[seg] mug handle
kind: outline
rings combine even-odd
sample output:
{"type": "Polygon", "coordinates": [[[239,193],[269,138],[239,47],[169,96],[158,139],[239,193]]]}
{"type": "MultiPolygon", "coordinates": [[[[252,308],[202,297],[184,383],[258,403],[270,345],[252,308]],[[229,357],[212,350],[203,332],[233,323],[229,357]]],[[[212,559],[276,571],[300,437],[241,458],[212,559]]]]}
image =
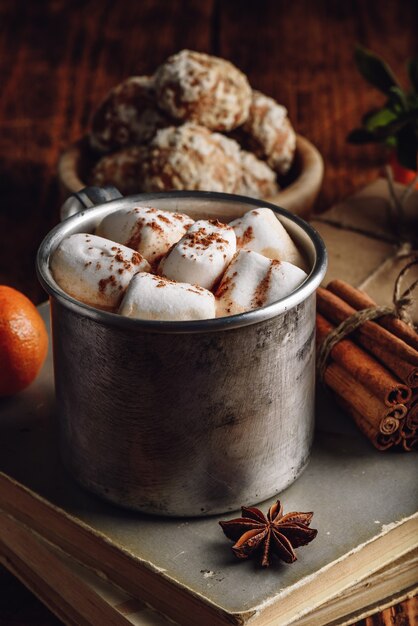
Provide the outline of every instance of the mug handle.
{"type": "Polygon", "coordinates": [[[60,212],[60,219],[62,221],[88,208],[111,201],[111,200],[118,199],[123,197],[116,187],[110,185],[102,187],[91,186],[85,187],[79,191],[70,195],[61,207],[60,212]]]}

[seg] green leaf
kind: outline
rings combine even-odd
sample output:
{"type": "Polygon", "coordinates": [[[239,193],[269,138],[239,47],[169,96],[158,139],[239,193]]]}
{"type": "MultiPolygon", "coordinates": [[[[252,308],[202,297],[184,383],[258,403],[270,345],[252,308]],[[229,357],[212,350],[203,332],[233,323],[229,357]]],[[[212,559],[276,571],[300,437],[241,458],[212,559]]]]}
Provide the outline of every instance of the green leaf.
{"type": "Polygon", "coordinates": [[[390,109],[385,107],[374,112],[367,114],[363,119],[363,123],[366,129],[370,131],[374,131],[377,128],[385,126],[397,118],[396,114],[390,109]]]}
{"type": "Polygon", "coordinates": [[[396,134],[397,144],[397,157],[400,164],[404,167],[417,172],[418,138],[413,124],[407,124],[396,134]]]}
{"type": "Polygon", "coordinates": [[[379,139],[374,135],[375,134],[364,128],[358,128],[351,131],[345,140],[350,143],[359,145],[379,141],[379,139]]]}
{"type": "Polygon", "coordinates": [[[391,87],[390,89],[388,102],[393,111],[399,113],[407,111],[409,107],[408,98],[404,91],[399,87],[391,87]]]}
{"type": "Polygon", "coordinates": [[[418,93],[418,58],[414,58],[416,59],[411,59],[408,63],[408,72],[409,78],[415,92],[416,93],[418,93]]]}
{"type": "Polygon", "coordinates": [[[376,88],[388,95],[391,87],[399,86],[390,67],[379,57],[370,51],[357,44],[355,51],[355,60],[358,70],[365,79],[367,81],[376,88]]]}
{"type": "Polygon", "coordinates": [[[398,134],[405,126],[409,126],[413,129],[417,119],[416,113],[412,112],[408,112],[397,115],[395,119],[384,126],[379,126],[374,129],[373,133],[377,140],[381,141],[385,141],[392,136],[398,136],[398,134]]]}

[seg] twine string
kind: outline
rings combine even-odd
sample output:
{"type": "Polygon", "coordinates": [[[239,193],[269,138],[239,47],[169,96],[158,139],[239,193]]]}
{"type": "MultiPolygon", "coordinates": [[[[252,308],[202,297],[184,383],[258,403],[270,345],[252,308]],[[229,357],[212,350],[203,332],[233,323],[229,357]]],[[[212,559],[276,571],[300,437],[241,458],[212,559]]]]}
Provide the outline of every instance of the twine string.
{"type": "Polygon", "coordinates": [[[317,366],[319,378],[324,383],[324,376],[330,354],[335,345],[367,321],[371,321],[380,317],[387,315],[391,315],[400,319],[414,328],[409,311],[415,300],[412,294],[418,285],[418,279],[413,282],[403,293],[401,289],[402,280],[412,267],[418,264],[418,251],[413,251],[409,253],[400,255],[399,258],[412,258],[412,260],[401,269],[395,281],[392,300],[393,306],[382,305],[378,305],[357,311],[346,319],[327,335],[319,348],[317,358],[317,366]]]}

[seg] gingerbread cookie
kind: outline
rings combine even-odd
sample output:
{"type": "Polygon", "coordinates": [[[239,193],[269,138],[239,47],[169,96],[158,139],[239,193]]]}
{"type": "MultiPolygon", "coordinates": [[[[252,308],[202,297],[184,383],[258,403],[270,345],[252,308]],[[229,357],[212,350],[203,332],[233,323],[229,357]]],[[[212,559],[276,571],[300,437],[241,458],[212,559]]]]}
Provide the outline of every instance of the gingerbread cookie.
{"type": "Polygon", "coordinates": [[[153,140],[144,150],[144,159],[141,165],[141,178],[143,191],[160,191],[174,189],[182,189],[216,191],[233,193],[240,190],[242,183],[242,170],[240,160],[240,149],[236,142],[217,133],[212,133],[206,128],[190,122],[177,127],[171,127],[159,130],[153,140]]]}
{"type": "Polygon", "coordinates": [[[241,194],[256,198],[264,198],[271,197],[279,191],[275,173],[267,164],[256,157],[252,153],[242,150],[241,153],[241,160],[243,176],[241,194]]]}
{"type": "Polygon", "coordinates": [[[265,159],[270,167],[280,174],[286,174],[290,168],[293,161],[296,144],[296,136],[288,118],[286,108],[278,103],[273,99],[257,91],[253,91],[252,100],[248,118],[241,128],[237,130],[234,136],[244,147],[254,153],[260,158],[265,159]]]}
{"type": "Polygon", "coordinates": [[[95,113],[92,120],[92,129],[90,135],[90,143],[93,149],[103,153],[122,148],[129,145],[146,143],[153,137],[157,129],[172,124],[167,115],[158,109],[156,103],[153,78],[146,76],[134,76],[127,79],[110,91],[95,113]]]}
{"type": "Polygon", "coordinates": [[[115,186],[122,194],[127,195],[141,191],[140,166],[143,159],[143,155],[144,147],[138,146],[131,146],[101,158],[92,170],[90,184],[100,186],[111,184],[115,186]]]}
{"type": "Polygon", "coordinates": [[[242,124],[247,118],[251,101],[251,89],[245,75],[229,62],[223,59],[205,54],[188,50],[184,50],[172,56],[160,66],[155,75],[155,83],[159,105],[171,116],[179,120],[195,122],[213,130],[228,131],[242,124]]]}

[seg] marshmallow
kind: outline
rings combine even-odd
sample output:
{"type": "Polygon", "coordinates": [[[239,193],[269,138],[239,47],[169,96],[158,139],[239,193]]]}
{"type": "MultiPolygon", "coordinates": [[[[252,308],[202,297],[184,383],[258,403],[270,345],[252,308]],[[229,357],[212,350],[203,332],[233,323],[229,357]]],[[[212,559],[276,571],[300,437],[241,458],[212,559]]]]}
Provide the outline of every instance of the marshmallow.
{"type": "Polygon", "coordinates": [[[110,310],[118,306],[125,290],[135,273],[139,271],[150,271],[150,265],[138,252],[98,236],[87,234],[74,234],[62,240],[52,256],[50,266],[54,279],[63,290],[73,297],[85,303],[95,307],[110,310]]]}
{"type": "Polygon", "coordinates": [[[296,266],[285,261],[271,260],[256,252],[243,250],[239,250],[228,267],[216,292],[218,317],[237,314],[270,304],[288,295],[301,285],[307,276],[305,272],[296,266]]]}
{"type": "Polygon", "coordinates": [[[231,260],[236,250],[236,238],[233,228],[216,220],[199,220],[192,225],[184,236],[170,251],[162,260],[158,269],[159,273],[171,279],[198,285],[207,289],[211,289],[223,273],[231,260]]]}
{"type": "Polygon", "coordinates": [[[257,252],[268,258],[283,261],[287,261],[306,270],[306,263],[296,246],[283,226],[272,210],[265,208],[257,208],[246,213],[240,218],[229,223],[234,228],[237,239],[237,248],[245,250],[249,250],[257,252]]]}
{"type": "Polygon", "coordinates": [[[121,209],[106,216],[100,223],[96,229],[96,234],[120,243],[136,250],[152,264],[156,264],[181,237],[185,234],[187,230],[195,221],[186,215],[147,207],[137,207],[133,209],[121,209]]]}
{"type": "Polygon", "coordinates": [[[186,320],[209,319],[215,317],[215,299],[212,293],[196,285],[176,282],[152,274],[139,272],[132,279],[120,306],[119,313],[128,317],[151,320],[182,321],[186,320]]]}

